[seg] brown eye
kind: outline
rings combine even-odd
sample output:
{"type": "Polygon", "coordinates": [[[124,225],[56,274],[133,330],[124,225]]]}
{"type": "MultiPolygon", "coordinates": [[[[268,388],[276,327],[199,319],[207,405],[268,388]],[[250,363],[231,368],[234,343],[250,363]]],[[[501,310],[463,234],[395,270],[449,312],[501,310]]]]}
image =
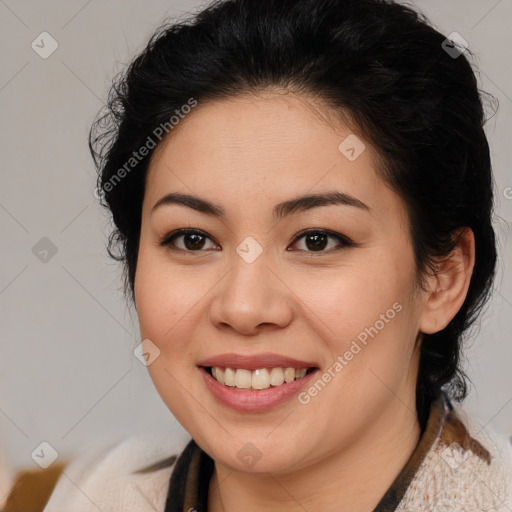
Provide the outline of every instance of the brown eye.
{"type": "MultiPolygon", "coordinates": [[[[318,253],[327,252],[353,246],[353,242],[346,237],[340,234],[324,230],[310,230],[296,235],[292,245],[297,245],[299,240],[303,240],[304,247],[297,250],[304,252],[318,253]],[[329,242],[334,240],[335,243],[329,242]]],[[[179,229],[165,236],[159,245],[166,246],[171,250],[180,251],[188,253],[197,252],[219,248],[206,233],[199,230],[191,229],[179,229]],[[207,247],[208,241],[210,241],[211,246],[207,247]]]]}
{"type": "Polygon", "coordinates": [[[353,244],[348,238],[338,233],[322,230],[308,230],[310,231],[299,233],[295,238],[293,244],[297,244],[298,240],[304,240],[303,245],[306,248],[298,249],[308,252],[329,252],[330,248],[335,250],[346,247],[352,246],[353,244]],[[329,244],[329,239],[337,241],[337,244],[331,244],[328,250],[324,250],[329,244]]]}
{"type": "MultiPolygon", "coordinates": [[[[172,250],[178,250],[190,252],[201,252],[205,247],[206,241],[211,239],[206,234],[199,230],[191,230],[193,229],[186,230],[182,229],[173,232],[166,236],[158,245],[169,247],[172,250]],[[179,247],[177,243],[181,238],[182,247],[179,247]]],[[[206,247],[208,250],[216,247],[214,243],[212,247],[206,247]]]]}

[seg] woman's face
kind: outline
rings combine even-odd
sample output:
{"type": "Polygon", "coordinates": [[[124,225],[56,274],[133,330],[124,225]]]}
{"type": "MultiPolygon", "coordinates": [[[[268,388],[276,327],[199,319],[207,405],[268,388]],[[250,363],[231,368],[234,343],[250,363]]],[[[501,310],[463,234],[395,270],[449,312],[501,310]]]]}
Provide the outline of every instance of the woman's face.
{"type": "MultiPolygon", "coordinates": [[[[142,337],[153,349],[149,372],[165,404],[198,444],[216,461],[239,471],[284,473],[354,449],[373,436],[414,416],[418,356],[415,346],[425,300],[417,285],[408,219],[403,201],[377,175],[375,150],[359,135],[357,139],[346,126],[329,124],[302,96],[262,94],[198,105],[175,128],[154,155],[147,176],[135,286],[135,296],[142,337]],[[220,367],[237,368],[234,387],[215,381],[204,369],[210,358],[234,354],[241,357],[216,363],[220,367]],[[299,380],[261,390],[237,388],[249,385],[268,387],[268,379],[294,378],[291,370],[283,372],[273,367],[316,367],[299,380]],[[307,195],[338,194],[338,201],[302,200],[307,195]],[[161,201],[167,194],[189,195],[188,206],[176,200],[161,201]],[[180,229],[193,230],[191,234],[168,235],[180,229]],[[275,358],[244,360],[270,354],[275,358]],[[278,360],[290,357],[300,362],[278,360]]],[[[234,372],[226,371],[223,378],[229,382],[234,372]]]]}

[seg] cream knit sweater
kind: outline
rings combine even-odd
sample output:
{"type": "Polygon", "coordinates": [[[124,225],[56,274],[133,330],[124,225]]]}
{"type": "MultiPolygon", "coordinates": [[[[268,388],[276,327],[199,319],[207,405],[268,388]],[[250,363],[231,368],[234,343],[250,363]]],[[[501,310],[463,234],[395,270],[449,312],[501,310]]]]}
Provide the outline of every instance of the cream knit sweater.
{"type": "MultiPolygon", "coordinates": [[[[133,472],[172,455],[179,455],[191,438],[173,441],[163,434],[160,438],[153,436],[149,439],[138,437],[131,438],[117,445],[77,458],[66,468],[43,512],[160,512],[164,511],[170,477],[175,465],[146,474],[130,474],[133,472]]],[[[490,465],[470,451],[463,451],[456,442],[448,446],[438,437],[424,459],[415,477],[397,508],[396,512],[477,512],[512,512],[512,446],[508,439],[497,435],[467,416],[459,407],[455,406],[455,411],[473,438],[480,442],[491,454],[490,465]]]]}
{"type": "Polygon", "coordinates": [[[446,446],[439,436],[425,458],[396,512],[449,512],[512,512],[512,444],[507,438],[497,435],[489,426],[485,427],[465,413],[463,409],[454,404],[456,414],[464,424],[471,436],[482,444],[491,453],[491,464],[489,465],[470,451],[465,451],[456,443],[446,446]]]}

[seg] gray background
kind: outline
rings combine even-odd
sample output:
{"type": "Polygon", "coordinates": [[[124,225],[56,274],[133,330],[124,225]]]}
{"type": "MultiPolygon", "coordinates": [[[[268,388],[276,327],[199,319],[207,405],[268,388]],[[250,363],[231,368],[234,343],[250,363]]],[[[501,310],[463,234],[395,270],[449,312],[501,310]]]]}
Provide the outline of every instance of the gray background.
{"type": "MultiPolygon", "coordinates": [[[[0,219],[2,234],[0,278],[1,365],[0,370],[0,441],[13,468],[35,466],[30,454],[41,441],[47,441],[65,458],[95,439],[119,439],[132,433],[169,428],[179,437],[187,435],[158,397],[145,368],[131,353],[140,341],[135,313],[127,308],[121,292],[120,269],[106,254],[105,245],[110,223],[94,198],[95,172],[86,143],[89,126],[103,102],[113,74],[125,66],[166,16],[182,16],[204,4],[193,1],[61,0],[41,3],[35,0],[0,0],[0,43],[2,62],[0,69],[1,157],[0,219]],[[48,59],[42,59],[30,46],[42,31],[48,31],[60,46],[48,59]],[[56,254],[43,263],[31,250],[45,236],[58,248],[56,254]]],[[[466,367],[474,385],[465,407],[499,432],[512,436],[512,354],[510,330],[512,326],[511,232],[512,206],[511,142],[512,76],[507,54],[511,46],[512,0],[426,0],[416,3],[443,33],[460,32],[476,55],[481,87],[499,98],[500,110],[487,124],[496,178],[496,228],[499,238],[500,261],[494,296],[471,342],[466,367]]]]}

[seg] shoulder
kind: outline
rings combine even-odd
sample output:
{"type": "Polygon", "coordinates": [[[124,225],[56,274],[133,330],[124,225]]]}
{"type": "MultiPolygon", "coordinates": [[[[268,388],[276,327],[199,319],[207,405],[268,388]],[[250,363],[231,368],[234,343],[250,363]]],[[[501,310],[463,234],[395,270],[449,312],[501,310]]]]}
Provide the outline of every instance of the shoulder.
{"type": "Polygon", "coordinates": [[[475,417],[468,414],[464,408],[458,405],[453,405],[451,410],[447,408],[444,424],[432,447],[424,460],[398,509],[399,511],[412,510],[418,511],[431,510],[432,506],[438,507],[447,506],[451,511],[484,510],[491,512],[508,511],[512,509],[512,444],[508,438],[495,432],[491,427],[481,422],[475,417]]]}
{"type": "Polygon", "coordinates": [[[170,478],[177,458],[189,442],[190,438],[172,439],[167,433],[144,436],[133,436],[124,440],[120,443],[100,446],[81,454],[69,463],[59,480],[43,512],[63,512],[71,510],[89,511],[118,512],[129,510],[135,512],[163,510],[167,495],[170,478]],[[150,467],[149,471],[140,471],[150,467]]]}

